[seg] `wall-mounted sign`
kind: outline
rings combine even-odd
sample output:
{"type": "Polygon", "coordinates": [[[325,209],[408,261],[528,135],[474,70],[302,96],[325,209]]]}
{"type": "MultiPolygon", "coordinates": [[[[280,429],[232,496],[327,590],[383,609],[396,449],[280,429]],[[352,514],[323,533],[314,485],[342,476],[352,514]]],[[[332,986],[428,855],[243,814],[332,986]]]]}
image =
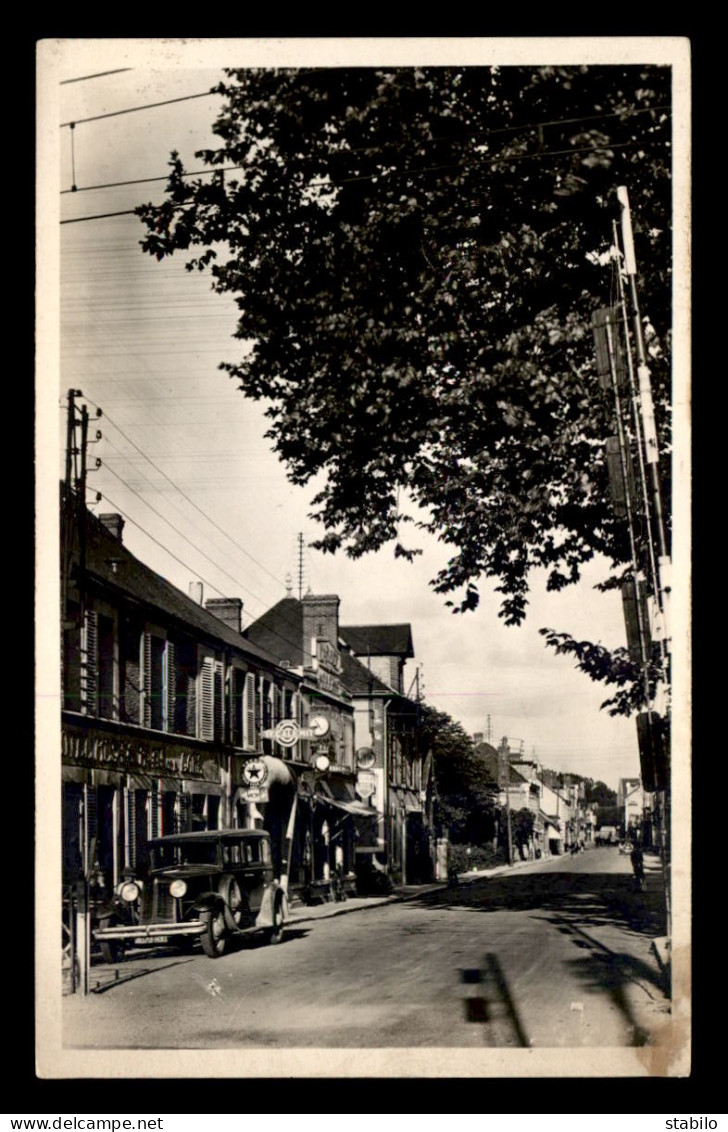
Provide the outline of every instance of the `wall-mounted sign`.
{"type": "Polygon", "coordinates": [[[367,800],[376,794],[376,788],[377,782],[376,775],[373,771],[367,770],[360,770],[357,775],[356,786],[356,792],[362,800],[367,800]]]}
{"type": "Polygon", "coordinates": [[[261,787],[265,782],[268,776],[268,769],[266,765],[262,760],[254,759],[245,763],[242,770],[242,779],[246,786],[251,787],[261,787]]]}
{"type": "Polygon", "coordinates": [[[365,769],[373,768],[376,758],[375,752],[370,747],[362,747],[356,750],[356,763],[358,768],[365,769]]]}
{"type": "Polygon", "coordinates": [[[267,803],[269,800],[269,794],[268,789],[256,787],[249,787],[241,790],[241,796],[244,801],[248,803],[267,803]]]}
{"type": "Polygon", "coordinates": [[[286,748],[291,748],[298,742],[300,735],[300,730],[298,724],[293,720],[287,719],[279,722],[275,728],[274,737],[276,742],[280,745],[286,748]]]}

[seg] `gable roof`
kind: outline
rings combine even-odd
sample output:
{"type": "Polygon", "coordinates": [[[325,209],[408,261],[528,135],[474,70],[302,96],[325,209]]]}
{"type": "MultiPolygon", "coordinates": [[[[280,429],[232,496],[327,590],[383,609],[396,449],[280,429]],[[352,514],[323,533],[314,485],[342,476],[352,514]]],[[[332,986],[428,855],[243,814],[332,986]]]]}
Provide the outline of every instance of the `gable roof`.
{"type": "Polygon", "coordinates": [[[287,667],[300,667],[304,664],[303,651],[303,606],[301,601],[291,596],[283,598],[248,626],[244,633],[245,638],[269,653],[279,658],[279,663],[287,667]]]}
{"type": "MultiPolygon", "coordinates": [[[[484,766],[488,776],[494,783],[498,783],[499,767],[499,753],[496,748],[485,742],[474,745],[474,753],[484,766]]],[[[508,767],[508,785],[521,785],[529,781],[509,762],[508,767]]]]}
{"type": "Polygon", "coordinates": [[[352,626],[340,626],[339,634],[357,656],[399,656],[403,658],[414,658],[411,624],[406,623],[401,624],[352,626]]]}
{"type": "Polygon", "coordinates": [[[193,629],[201,636],[229,645],[268,665],[278,665],[277,657],[256,644],[252,643],[135,557],[105,526],[92,512],[86,512],[86,570],[89,580],[115,592],[120,597],[129,597],[179,623],[182,628],[193,629]]]}
{"type": "Polygon", "coordinates": [[[393,690],[356,658],[344,649],[341,653],[342,667],[342,681],[351,695],[385,695],[391,697],[393,694],[393,690]]]}

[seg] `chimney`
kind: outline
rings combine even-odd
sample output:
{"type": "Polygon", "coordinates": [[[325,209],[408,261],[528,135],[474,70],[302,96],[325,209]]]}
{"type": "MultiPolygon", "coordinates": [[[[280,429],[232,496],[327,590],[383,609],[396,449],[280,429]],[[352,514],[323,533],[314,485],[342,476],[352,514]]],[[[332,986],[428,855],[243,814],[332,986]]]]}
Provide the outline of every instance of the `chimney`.
{"type": "Polygon", "coordinates": [[[315,595],[308,593],[302,597],[303,615],[303,649],[305,665],[311,665],[311,638],[319,638],[327,640],[338,652],[339,614],[340,600],[337,595],[315,595]]]}
{"type": "Polygon", "coordinates": [[[205,603],[205,609],[223,622],[236,633],[240,634],[242,630],[242,615],[243,601],[238,598],[220,598],[218,599],[208,599],[205,603]]]}
{"type": "Polygon", "coordinates": [[[189,583],[188,594],[192,601],[201,606],[203,603],[203,583],[200,581],[193,581],[189,583]]]}
{"type": "Polygon", "coordinates": [[[125,522],[122,516],[117,513],[106,513],[99,516],[100,521],[111,535],[121,542],[122,540],[122,533],[125,522]]]}

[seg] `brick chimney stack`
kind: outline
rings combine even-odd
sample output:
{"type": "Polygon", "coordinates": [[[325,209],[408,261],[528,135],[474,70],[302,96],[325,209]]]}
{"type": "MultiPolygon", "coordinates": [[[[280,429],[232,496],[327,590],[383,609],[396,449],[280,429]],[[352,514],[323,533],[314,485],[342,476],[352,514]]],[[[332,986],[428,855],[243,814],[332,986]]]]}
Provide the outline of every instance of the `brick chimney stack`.
{"type": "Polygon", "coordinates": [[[120,542],[122,541],[122,533],[125,522],[122,516],[117,513],[107,513],[99,515],[100,522],[104,525],[108,532],[120,542]]]}
{"type": "Polygon", "coordinates": [[[238,598],[220,598],[218,599],[208,599],[205,603],[205,609],[223,622],[236,633],[242,633],[242,617],[243,601],[238,598]]]}
{"type": "Polygon", "coordinates": [[[338,651],[339,622],[339,610],[340,600],[337,595],[315,595],[308,593],[302,597],[303,615],[303,643],[304,665],[310,666],[312,661],[311,646],[312,638],[326,639],[338,651]]]}

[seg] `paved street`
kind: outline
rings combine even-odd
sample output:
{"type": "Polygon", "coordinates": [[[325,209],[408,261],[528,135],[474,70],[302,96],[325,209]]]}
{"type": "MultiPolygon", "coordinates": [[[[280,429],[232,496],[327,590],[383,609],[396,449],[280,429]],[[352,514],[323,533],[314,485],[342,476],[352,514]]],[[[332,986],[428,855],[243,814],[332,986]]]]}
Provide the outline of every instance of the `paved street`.
{"type": "Polygon", "coordinates": [[[611,847],[526,865],[424,893],[412,899],[357,908],[362,901],[316,909],[299,908],[283,943],[275,948],[249,943],[217,960],[160,949],[154,953],[135,952],[116,968],[94,963],[91,995],[64,997],[64,1045],[80,1048],[462,1047],[534,1048],[648,1045],[652,1031],[664,1024],[669,1008],[659,968],[651,952],[651,939],[664,933],[659,871],[653,858],[644,895],[631,892],[629,860],[611,847]]]}

